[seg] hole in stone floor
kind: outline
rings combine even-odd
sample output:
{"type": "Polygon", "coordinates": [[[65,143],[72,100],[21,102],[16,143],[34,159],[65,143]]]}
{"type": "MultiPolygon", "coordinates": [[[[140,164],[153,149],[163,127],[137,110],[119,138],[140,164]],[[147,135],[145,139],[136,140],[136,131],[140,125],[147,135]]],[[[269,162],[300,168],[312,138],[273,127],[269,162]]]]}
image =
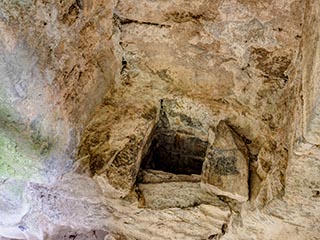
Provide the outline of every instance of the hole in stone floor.
{"type": "Polygon", "coordinates": [[[142,169],[147,169],[158,170],[175,174],[180,174],[189,175],[194,174],[201,175],[203,161],[205,156],[208,143],[193,135],[186,134],[180,132],[161,129],[157,129],[152,139],[152,141],[147,153],[142,162],[142,169]]]}

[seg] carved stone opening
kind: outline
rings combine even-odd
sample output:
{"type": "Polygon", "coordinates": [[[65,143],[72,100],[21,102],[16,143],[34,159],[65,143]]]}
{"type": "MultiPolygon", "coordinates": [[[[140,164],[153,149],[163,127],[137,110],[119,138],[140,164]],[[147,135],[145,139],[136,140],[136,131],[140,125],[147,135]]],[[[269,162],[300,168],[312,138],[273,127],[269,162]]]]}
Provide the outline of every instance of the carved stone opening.
{"type": "Polygon", "coordinates": [[[152,138],[151,144],[149,148],[147,153],[142,162],[142,169],[147,169],[158,170],[175,174],[180,174],[189,175],[194,174],[201,175],[202,167],[208,145],[208,141],[204,141],[197,137],[193,135],[183,133],[165,129],[157,128],[152,138]]]}
{"type": "Polygon", "coordinates": [[[248,168],[246,147],[241,139],[226,122],[220,121],[216,126],[206,114],[202,115],[199,107],[191,103],[186,103],[181,100],[162,100],[160,110],[153,130],[149,132],[141,153],[140,170],[136,180],[137,185],[136,192],[139,200],[140,206],[155,209],[163,209],[173,207],[184,208],[197,206],[201,204],[209,204],[215,206],[223,204],[218,196],[224,196],[242,202],[248,200],[248,168]],[[191,107],[197,113],[190,111],[191,107]]]}
{"type": "Polygon", "coordinates": [[[161,101],[161,107],[158,116],[158,120],[145,145],[142,154],[140,169],[137,180],[138,193],[140,206],[153,209],[178,208],[194,207],[203,204],[210,204],[216,206],[220,206],[227,211],[226,204],[222,202],[217,196],[210,194],[201,188],[201,178],[203,165],[209,144],[208,139],[208,125],[206,121],[201,121],[196,117],[192,115],[190,108],[197,108],[191,103],[187,103],[180,100],[166,100],[161,101]]]}

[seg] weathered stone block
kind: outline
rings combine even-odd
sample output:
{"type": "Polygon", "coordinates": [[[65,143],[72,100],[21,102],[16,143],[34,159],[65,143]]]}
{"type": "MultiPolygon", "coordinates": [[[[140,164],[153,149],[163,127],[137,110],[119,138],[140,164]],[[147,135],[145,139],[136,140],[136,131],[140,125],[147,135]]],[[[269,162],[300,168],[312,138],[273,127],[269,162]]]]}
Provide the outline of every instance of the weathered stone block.
{"type": "Polygon", "coordinates": [[[238,135],[224,122],[220,122],[216,130],[216,138],[213,144],[209,146],[205,160],[203,165],[202,184],[201,183],[202,188],[214,194],[226,196],[237,200],[241,202],[248,200],[248,158],[245,144],[242,141],[238,135]]]}
{"type": "Polygon", "coordinates": [[[217,196],[213,196],[207,193],[199,187],[199,183],[195,182],[167,182],[165,183],[143,184],[139,184],[139,188],[143,195],[144,199],[145,206],[152,209],[179,208],[184,208],[197,206],[203,204],[210,204],[214,206],[218,206],[224,211],[230,212],[226,203],[222,202],[217,196]]]}

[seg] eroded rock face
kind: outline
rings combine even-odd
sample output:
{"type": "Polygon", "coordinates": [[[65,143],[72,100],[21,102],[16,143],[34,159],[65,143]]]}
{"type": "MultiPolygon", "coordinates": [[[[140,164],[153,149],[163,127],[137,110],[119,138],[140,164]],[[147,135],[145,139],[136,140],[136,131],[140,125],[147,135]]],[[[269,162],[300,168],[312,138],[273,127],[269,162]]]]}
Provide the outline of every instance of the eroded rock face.
{"type": "Polygon", "coordinates": [[[1,133],[0,142],[11,142],[16,145],[17,153],[11,159],[4,153],[0,165],[0,171],[4,168],[16,174],[5,174],[1,176],[10,177],[27,178],[31,174],[14,166],[16,162],[23,165],[33,160],[40,172],[42,167],[51,172],[46,176],[50,181],[62,174],[70,166],[75,154],[80,132],[91,114],[95,106],[100,103],[103,96],[112,86],[116,79],[117,65],[119,61],[112,39],[112,5],[111,1],[98,2],[66,1],[59,3],[52,1],[41,1],[35,2],[27,0],[25,1],[1,1],[0,6],[0,27],[1,31],[0,42],[1,61],[0,66],[0,125],[1,133]],[[106,10],[101,12],[101,6],[106,10]],[[14,162],[11,167],[9,162],[14,162]]]}
{"type": "Polygon", "coordinates": [[[202,180],[203,184],[202,187],[211,192],[217,195],[224,195],[242,202],[249,200],[249,188],[248,184],[249,174],[249,162],[248,151],[244,142],[225,122],[220,122],[217,127],[215,136],[215,140],[213,144],[209,146],[203,168],[203,176],[202,180]]]}
{"type": "Polygon", "coordinates": [[[0,6],[0,51],[2,58],[0,65],[0,214],[6,217],[0,220],[0,237],[21,239],[187,239],[317,239],[319,235],[319,166],[318,69],[319,2],[312,0],[269,1],[233,0],[205,1],[96,0],[40,1],[1,1],[0,6]]]}

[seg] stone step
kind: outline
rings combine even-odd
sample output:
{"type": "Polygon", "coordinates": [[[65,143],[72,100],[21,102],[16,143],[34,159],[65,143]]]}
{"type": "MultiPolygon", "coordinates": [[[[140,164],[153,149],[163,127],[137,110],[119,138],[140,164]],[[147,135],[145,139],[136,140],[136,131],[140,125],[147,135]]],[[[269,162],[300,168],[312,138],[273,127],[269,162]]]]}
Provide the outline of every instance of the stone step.
{"type": "Polygon", "coordinates": [[[226,221],[230,214],[230,210],[227,204],[219,199],[217,196],[208,193],[201,189],[199,182],[165,182],[161,183],[139,184],[138,186],[142,194],[144,204],[146,208],[156,209],[177,208],[186,208],[198,206],[202,212],[211,217],[218,220],[226,221]]]}
{"type": "Polygon", "coordinates": [[[143,183],[154,183],[173,182],[200,182],[201,180],[201,176],[199,175],[194,174],[190,175],[176,174],[171,173],[162,171],[161,170],[145,169],[147,170],[142,170],[140,176],[140,182],[143,183]]]}

